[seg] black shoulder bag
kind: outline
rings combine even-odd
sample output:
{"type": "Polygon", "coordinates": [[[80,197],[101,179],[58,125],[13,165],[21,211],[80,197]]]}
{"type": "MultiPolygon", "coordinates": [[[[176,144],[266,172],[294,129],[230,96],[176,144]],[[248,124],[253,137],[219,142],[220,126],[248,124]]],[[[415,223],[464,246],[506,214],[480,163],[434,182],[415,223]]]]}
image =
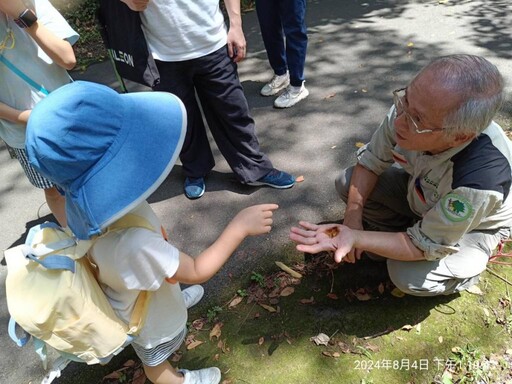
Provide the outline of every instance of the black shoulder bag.
{"type": "Polygon", "coordinates": [[[99,26],[99,30],[122,86],[125,88],[121,78],[130,80],[137,83],[153,87],[159,83],[160,79],[159,73],[154,60],[149,50],[141,24],[141,20],[139,12],[131,10],[126,4],[119,0],[100,0],[100,5],[97,14],[97,18],[99,26]]]}

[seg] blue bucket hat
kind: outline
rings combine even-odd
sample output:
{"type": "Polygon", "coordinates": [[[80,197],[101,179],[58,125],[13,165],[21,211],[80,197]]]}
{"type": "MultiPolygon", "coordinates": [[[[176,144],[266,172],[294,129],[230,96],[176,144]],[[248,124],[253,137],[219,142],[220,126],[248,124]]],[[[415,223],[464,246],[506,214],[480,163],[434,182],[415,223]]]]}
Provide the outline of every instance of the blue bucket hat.
{"type": "Polygon", "coordinates": [[[85,240],[97,234],[149,197],[166,178],[176,161],[182,146],[186,130],[186,111],[181,101],[173,94],[162,92],[144,92],[120,94],[106,86],[89,82],[77,81],[57,89],[35,106],[31,114],[27,127],[26,148],[30,164],[65,192],[68,225],[77,238],[85,240]]]}

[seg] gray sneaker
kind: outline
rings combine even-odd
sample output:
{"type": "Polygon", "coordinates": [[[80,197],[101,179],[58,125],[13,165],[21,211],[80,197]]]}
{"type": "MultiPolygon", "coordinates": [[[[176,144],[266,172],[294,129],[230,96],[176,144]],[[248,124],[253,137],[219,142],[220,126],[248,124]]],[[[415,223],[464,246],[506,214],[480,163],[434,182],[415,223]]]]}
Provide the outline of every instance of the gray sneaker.
{"type": "Polygon", "coordinates": [[[221,371],[216,367],[211,367],[203,369],[191,371],[184,369],[177,371],[184,375],[184,380],[183,384],[218,384],[221,379],[221,371]]]}
{"type": "Polygon", "coordinates": [[[269,83],[265,84],[263,88],[262,88],[260,92],[262,96],[271,96],[275,95],[288,86],[290,82],[289,75],[288,71],[283,75],[274,75],[269,83]]]}
{"type": "Polygon", "coordinates": [[[300,101],[304,99],[309,95],[309,91],[305,88],[304,83],[299,87],[297,87],[290,85],[288,86],[285,92],[278,97],[274,102],[274,107],[279,108],[288,108],[293,106],[300,101]]]}
{"type": "Polygon", "coordinates": [[[202,298],[204,294],[204,288],[200,285],[193,285],[183,290],[182,293],[184,299],[185,305],[187,309],[190,308],[198,303],[202,298]]]}

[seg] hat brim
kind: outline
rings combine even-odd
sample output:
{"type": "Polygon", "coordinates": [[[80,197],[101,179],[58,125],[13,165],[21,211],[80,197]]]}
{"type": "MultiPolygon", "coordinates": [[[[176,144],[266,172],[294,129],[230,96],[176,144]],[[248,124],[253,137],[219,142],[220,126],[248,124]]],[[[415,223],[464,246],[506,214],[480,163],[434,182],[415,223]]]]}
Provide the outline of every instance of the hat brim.
{"type": "Polygon", "coordinates": [[[180,99],[170,93],[160,92],[145,92],[120,95],[124,102],[124,141],[115,155],[108,156],[108,161],[95,167],[94,171],[87,174],[85,178],[75,181],[71,187],[65,190],[66,198],[66,209],[68,225],[78,238],[87,239],[98,234],[109,225],[126,214],[150,196],[166,178],[177,160],[185,137],[187,121],[185,108],[180,99]]]}

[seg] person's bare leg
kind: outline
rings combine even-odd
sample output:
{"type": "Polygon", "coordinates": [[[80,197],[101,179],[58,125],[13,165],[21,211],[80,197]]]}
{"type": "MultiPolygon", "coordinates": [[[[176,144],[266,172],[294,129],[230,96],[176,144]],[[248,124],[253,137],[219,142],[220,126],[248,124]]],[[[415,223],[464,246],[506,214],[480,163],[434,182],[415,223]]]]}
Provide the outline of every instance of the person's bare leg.
{"type": "Polygon", "coordinates": [[[55,187],[53,187],[48,189],[44,189],[45,197],[47,203],[50,210],[57,220],[59,224],[63,227],[67,227],[67,222],[65,208],[65,197],[59,193],[55,187]]]}
{"type": "Polygon", "coordinates": [[[152,367],[143,365],[144,370],[147,377],[152,383],[157,384],[182,384],[184,381],[184,376],[176,371],[166,359],[165,361],[158,365],[152,367]]]}

